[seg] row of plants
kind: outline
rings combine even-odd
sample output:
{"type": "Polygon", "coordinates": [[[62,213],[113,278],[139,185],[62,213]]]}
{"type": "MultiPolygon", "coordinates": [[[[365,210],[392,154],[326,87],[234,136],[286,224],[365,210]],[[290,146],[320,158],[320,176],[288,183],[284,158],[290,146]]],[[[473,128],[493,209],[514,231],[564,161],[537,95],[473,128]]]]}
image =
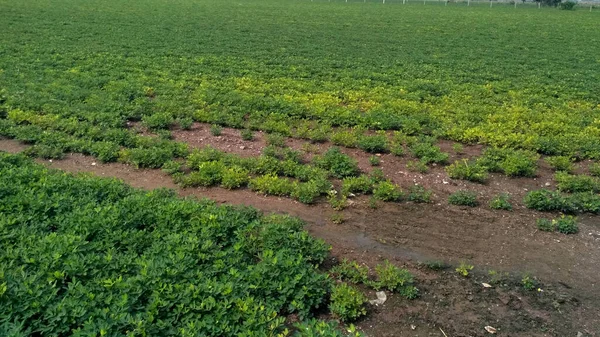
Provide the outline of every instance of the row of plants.
{"type": "MultiPolygon", "coordinates": [[[[332,324],[310,319],[315,311],[328,305],[334,309],[340,300],[330,278],[317,269],[328,255],[329,248],[323,241],[315,239],[302,229],[303,223],[296,219],[279,215],[263,215],[253,208],[215,205],[213,201],[177,198],[170,190],[139,191],[116,180],[82,175],[76,176],[48,169],[22,156],[0,153],[0,261],[0,336],[49,335],[106,336],[129,335],[192,336],[344,336],[332,324]],[[287,314],[297,314],[303,321],[292,328],[284,323],[287,314]]],[[[353,327],[351,336],[360,336],[353,327]]]]}

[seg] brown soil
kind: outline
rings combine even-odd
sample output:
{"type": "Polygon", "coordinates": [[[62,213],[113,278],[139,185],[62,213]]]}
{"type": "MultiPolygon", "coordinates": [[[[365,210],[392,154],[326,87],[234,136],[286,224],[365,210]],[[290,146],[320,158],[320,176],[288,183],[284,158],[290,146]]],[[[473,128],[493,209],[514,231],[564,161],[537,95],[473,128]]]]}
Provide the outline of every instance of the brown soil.
{"type": "MultiPolygon", "coordinates": [[[[267,212],[283,212],[300,217],[308,223],[307,230],[333,245],[332,257],[355,259],[372,267],[386,258],[405,265],[415,273],[421,293],[419,300],[408,301],[392,294],[382,307],[372,309],[368,317],[357,324],[370,336],[445,336],[487,336],[484,326],[489,325],[498,329],[497,336],[576,336],[579,331],[585,336],[600,336],[600,289],[598,267],[600,263],[600,218],[596,216],[580,216],[580,233],[568,236],[537,231],[534,219],[548,215],[526,209],[521,201],[526,192],[553,183],[551,170],[542,165],[537,179],[512,179],[495,174],[486,185],[450,180],[442,167],[434,167],[426,175],[406,171],[407,157],[400,158],[387,154],[382,155],[381,167],[390,179],[404,188],[416,183],[434,191],[433,204],[397,203],[380,203],[376,210],[371,209],[366,197],[353,198],[351,206],[343,211],[344,223],[336,226],[329,220],[334,211],[325,203],[308,206],[286,198],[260,196],[248,190],[231,191],[219,188],[179,189],[170,177],[158,170],[138,170],[120,163],[100,164],[94,158],[72,153],[63,160],[41,161],[51,167],[71,172],[91,172],[101,176],[118,177],[133,186],[146,189],[165,187],[174,189],[184,196],[208,197],[222,203],[251,205],[267,212]],[[433,272],[418,266],[417,261],[442,260],[455,264],[463,260],[475,265],[474,276],[465,279],[457,275],[452,268],[442,272],[433,272]],[[474,208],[451,206],[446,201],[449,194],[460,189],[469,189],[478,193],[481,206],[474,208]],[[489,282],[488,269],[509,272],[517,277],[516,281],[505,282],[508,286],[482,287],[480,282],[489,282]],[[511,193],[514,208],[512,212],[493,210],[487,207],[488,200],[500,193],[511,193]],[[542,281],[542,292],[525,292],[517,283],[524,272],[542,281]]],[[[238,130],[225,129],[220,137],[209,135],[208,126],[199,124],[189,131],[174,131],[174,138],[196,147],[210,145],[226,151],[251,156],[259,154],[265,144],[263,135],[257,132],[255,141],[242,141],[238,130]]],[[[362,170],[370,171],[369,155],[357,149],[342,149],[357,159],[362,170]]],[[[0,140],[0,151],[19,152],[25,147],[12,140],[0,140]]],[[[454,155],[452,159],[479,154],[481,147],[466,147],[463,155],[454,155]]],[[[289,146],[300,150],[305,142],[288,139],[289,146]]],[[[321,152],[332,144],[316,144],[314,152],[321,152]]],[[[442,143],[443,149],[451,153],[451,143],[442,143]]],[[[376,298],[371,290],[368,297],[376,298]]]]}

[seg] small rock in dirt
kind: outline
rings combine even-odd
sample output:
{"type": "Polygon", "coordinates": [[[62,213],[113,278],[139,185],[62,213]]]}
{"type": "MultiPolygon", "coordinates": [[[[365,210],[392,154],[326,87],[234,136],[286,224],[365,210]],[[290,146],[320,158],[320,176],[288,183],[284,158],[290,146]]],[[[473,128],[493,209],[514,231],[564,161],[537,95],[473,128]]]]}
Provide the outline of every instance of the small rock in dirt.
{"type": "Polygon", "coordinates": [[[442,183],[445,184],[449,184],[449,182],[445,180],[442,180],[442,183]]]}
{"type": "Polygon", "coordinates": [[[412,330],[415,330],[416,328],[416,326],[412,324],[410,325],[412,326],[410,326],[412,330]]]}
{"type": "Polygon", "coordinates": [[[545,186],[549,186],[552,184],[550,182],[546,182],[545,185],[545,186]]]}
{"type": "Polygon", "coordinates": [[[491,334],[496,334],[497,330],[493,327],[489,326],[485,326],[485,330],[491,334]]]}
{"type": "Polygon", "coordinates": [[[380,291],[376,293],[377,299],[373,300],[370,300],[369,303],[373,305],[380,305],[384,304],[387,299],[385,292],[381,291],[380,291]]]}
{"type": "Polygon", "coordinates": [[[482,286],[485,288],[491,288],[492,286],[490,284],[486,283],[482,283],[482,286]]]}
{"type": "Polygon", "coordinates": [[[577,332],[577,337],[583,337],[584,336],[582,332],[577,332]]]}
{"type": "Polygon", "coordinates": [[[92,166],[96,166],[96,162],[92,162],[91,164],[92,166]]]}
{"type": "Polygon", "coordinates": [[[244,146],[240,146],[241,151],[242,150],[245,150],[246,147],[244,146]]]}

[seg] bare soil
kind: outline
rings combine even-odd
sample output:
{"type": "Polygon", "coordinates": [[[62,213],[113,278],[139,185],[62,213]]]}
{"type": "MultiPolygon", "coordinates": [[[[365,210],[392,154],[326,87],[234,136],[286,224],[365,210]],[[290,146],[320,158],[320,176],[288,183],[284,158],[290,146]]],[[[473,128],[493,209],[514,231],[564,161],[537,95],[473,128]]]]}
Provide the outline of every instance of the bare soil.
{"type": "MultiPolygon", "coordinates": [[[[381,154],[381,167],[390,179],[405,188],[416,183],[434,191],[433,204],[399,203],[379,203],[377,209],[372,209],[366,197],[352,198],[350,206],[342,212],[345,221],[337,226],[329,220],[335,212],[324,202],[306,206],[290,199],[258,195],[248,190],[227,190],[219,188],[198,188],[182,189],[175,185],[170,177],[159,170],[138,170],[120,163],[103,164],[90,157],[72,153],[62,160],[39,160],[50,167],[72,172],[91,172],[100,176],[116,177],[135,187],[150,189],[165,187],[174,189],[182,196],[208,197],[220,203],[250,205],[267,212],[283,212],[305,219],[308,231],[332,245],[332,259],[355,259],[373,268],[379,262],[389,259],[412,270],[416,274],[421,296],[418,300],[409,301],[388,293],[388,300],[383,306],[371,308],[369,316],[356,324],[370,336],[490,336],[484,327],[488,325],[497,329],[497,336],[579,336],[600,336],[600,216],[580,216],[580,233],[570,236],[538,231],[535,224],[536,218],[557,216],[528,210],[521,202],[528,190],[553,186],[552,171],[542,163],[537,179],[513,179],[494,174],[486,185],[450,180],[442,167],[434,167],[426,174],[409,172],[405,165],[412,158],[381,154]],[[442,260],[455,265],[464,260],[476,267],[468,278],[461,277],[451,268],[444,271],[431,271],[418,263],[431,260],[442,260]],[[481,205],[475,208],[452,206],[447,203],[447,196],[460,188],[477,192],[481,205]],[[491,210],[486,203],[501,192],[512,195],[513,211],[491,210]],[[512,276],[490,288],[484,288],[480,282],[490,282],[488,270],[511,272],[512,276]],[[525,291],[520,285],[520,278],[525,272],[541,281],[540,291],[525,291]]],[[[189,131],[177,130],[173,132],[175,139],[196,148],[208,145],[245,156],[257,156],[265,145],[264,135],[257,133],[254,141],[242,141],[238,130],[224,128],[222,136],[211,136],[207,125],[197,124],[189,131]]],[[[370,172],[369,154],[357,149],[342,149],[357,159],[362,170],[370,172]]],[[[12,140],[0,140],[0,151],[21,152],[26,147],[12,140]]],[[[464,154],[453,154],[451,160],[480,154],[481,147],[465,146],[464,154]]],[[[306,148],[303,141],[290,138],[288,145],[297,149],[306,148]]],[[[315,153],[320,153],[332,145],[325,143],[310,146],[315,153]]],[[[441,144],[443,150],[452,153],[450,142],[441,144]]],[[[374,291],[365,289],[370,298],[375,298],[374,291]]]]}

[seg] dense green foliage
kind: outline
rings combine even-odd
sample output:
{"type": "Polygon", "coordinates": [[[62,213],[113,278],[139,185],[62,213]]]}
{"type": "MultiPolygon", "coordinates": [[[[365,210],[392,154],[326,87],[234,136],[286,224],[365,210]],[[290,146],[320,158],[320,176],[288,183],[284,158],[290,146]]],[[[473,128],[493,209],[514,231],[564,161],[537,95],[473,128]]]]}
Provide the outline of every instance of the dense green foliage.
{"type": "Polygon", "coordinates": [[[448,202],[453,205],[466,206],[474,207],[479,205],[479,202],[477,200],[477,196],[475,192],[460,190],[451,194],[448,198],[448,202]]]}
{"type": "Polygon", "coordinates": [[[564,194],[557,191],[551,191],[542,189],[529,192],[525,197],[524,200],[526,207],[540,211],[550,212],[555,211],[566,213],[575,213],[586,212],[596,214],[600,214],[600,195],[593,192],[582,192],[570,194],[564,194]]]}
{"type": "MultiPolygon", "coordinates": [[[[185,1],[95,1],[61,0],[52,2],[0,0],[0,46],[0,134],[36,144],[32,154],[53,159],[68,151],[83,152],[111,161],[119,159],[140,166],[154,167],[185,154],[165,139],[148,139],[129,127],[135,120],[154,130],[190,126],[191,120],[257,130],[320,141],[330,137],[339,145],[360,147],[371,152],[389,151],[390,143],[380,135],[362,132],[366,129],[402,130],[406,135],[429,134],[467,143],[483,143],[498,147],[521,148],[546,154],[600,159],[600,130],[597,93],[600,89],[597,67],[600,44],[596,43],[598,12],[521,9],[450,6],[409,6],[288,1],[250,0],[242,4],[227,0],[185,1]],[[137,149],[119,155],[122,148],[137,149]],[[344,128],[358,126],[354,131],[344,128]]],[[[435,154],[432,150],[417,146],[411,152],[435,154]]],[[[522,174],[506,163],[507,174],[522,174]]]]}
{"type": "Polygon", "coordinates": [[[577,222],[577,218],[570,216],[564,216],[564,215],[559,218],[550,220],[545,218],[541,218],[537,220],[537,226],[539,230],[552,232],[555,231],[565,234],[575,234],[579,231],[577,222]]]}
{"type": "Polygon", "coordinates": [[[494,197],[490,202],[490,208],[494,209],[505,210],[512,210],[512,205],[510,202],[510,195],[505,193],[494,197]]]}
{"type": "Polygon", "coordinates": [[[137,335],[172,336],[265,336],[283,332],[285,313],[296,313],[304,317],[323,304],[330,285],[329,279],[315,268],[328,254],[328,247],[321,241],[313,239],[303,229],[300,221],[282,216],[262,216],[255,209],[217,206],[213,202],[178,199],[172,191],[162,190],[147,192],[135,190],[117,181],[82,175],[76,177],[37,165],[22,157],[0,153],[0,301],[0,336],[44,335],[107,336],[137,335]]]}
{"type": "Polygon", "coordinates": [[[341,284],[333,286],[331,297],[331,301],[329,307],[332,313],[338,317],[343,321],[353,321],[364,315],[367,313],[365,305],[368,301],[365,295],[361,291],[354,287],[345,283],[341,283],[341,284]]]}

